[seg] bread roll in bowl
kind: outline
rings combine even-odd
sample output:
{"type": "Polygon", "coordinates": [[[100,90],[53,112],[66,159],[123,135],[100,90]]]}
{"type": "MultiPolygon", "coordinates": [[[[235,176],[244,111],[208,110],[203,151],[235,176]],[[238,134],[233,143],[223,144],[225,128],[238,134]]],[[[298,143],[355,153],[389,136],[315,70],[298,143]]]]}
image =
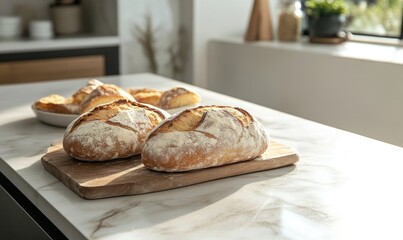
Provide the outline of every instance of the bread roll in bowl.
{"type": "Polygon", "coordinates": [[[99,86],[104,84],[98,80],[94,79],[92,79],[88,81],[86,86],[83,87],[76,91],[72,96],[73,102],[76,104],[81,104],[84,99],[94,90],[99,86]]]}
{"type": "Polygon", "coordinates": [[[65,114],[77,114],[79,111],[79,105],[73,103],[73,102],[72,98],[66,98],[60,95],[56,94],[51,94],[51,95],[41,98],[34,103],[33,107],[38,110],[41,111],[54,113],[65,114]]]}
{"type": "Polygon", "coordinates": [[[160,100],[161,96],[163,92],[156,89],[146,88],[131,88],[127,89],[128,94],[129,93],[134,97],[136,101],[143,103],[150,104],[156,106],[160,100]]]}
{"type": "Polygon", "coordinates": [[[90,110],[99,105],[119,100],[120,99],[127,99],[132,101],[136,101],[135,100],[132,95],[131,95],[121,88],[115,85],[111,84],[104,84],[95,88],[82,102],[80,108],[80,113],[84,113],[90,110]]]}
{"type": "Polygon", "coordinates": [[[195,92],[183,87],[176,87],[174,88],[173,88],[163,92],[161,96],[157,105],[159,107],[166,110],[176,108],[198,104],[201,100],[201,97],[195,92]]]}
{"type": "Polygon", "coordinates": [[[150,133],[144,145],[141,157],[144,165],[148,168],[157,171],[176,172],[200,169],[228,164],[252,159],[259,156],[264,153],[268,146],[268,137],[263,126],[252,116],[246,111],[240,108],[224,106],[202,106],[194,108],[190,108],[163,121],[150,133]]]}
{"type": "Polygon", "coordinates": [[[118,101],[98,106],[88,112],[83,114],[68,126],[64,135],[63,142],[63,148],[68,155],[76,159],[88,161],[105,161],[120,158],[125,158],[140,153],[145,139],[148,133],[160,122],[167,117],[167,113],[155,107],[127,100],[118,100],[118,101]]]}

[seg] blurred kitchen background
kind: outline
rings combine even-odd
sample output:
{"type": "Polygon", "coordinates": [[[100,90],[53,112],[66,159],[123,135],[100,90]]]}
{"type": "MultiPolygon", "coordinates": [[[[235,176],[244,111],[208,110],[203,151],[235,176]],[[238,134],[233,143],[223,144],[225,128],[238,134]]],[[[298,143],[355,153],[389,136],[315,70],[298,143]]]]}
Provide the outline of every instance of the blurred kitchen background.
{"type": "Polygon", "coordinates": [[[187,82],[191,82],[206,78],[205,64],[207,41],[213,37],[226,36],[241,37],[245,30],[252,3],[250,0],[231,1],[143,0],[24,0],[0,0],[0,83],[8,83],[53,80],[70,78],[145,72],[151,72],[187,82]],[[230,16],[229,12],[238,13],[230,16]]]}

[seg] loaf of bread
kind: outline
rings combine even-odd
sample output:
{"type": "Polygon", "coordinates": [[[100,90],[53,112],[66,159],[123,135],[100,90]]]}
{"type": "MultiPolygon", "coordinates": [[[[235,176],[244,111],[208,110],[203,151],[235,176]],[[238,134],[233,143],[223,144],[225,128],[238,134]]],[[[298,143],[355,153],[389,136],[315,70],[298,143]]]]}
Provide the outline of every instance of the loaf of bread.
{"type": "Polygon", "coordinates": [[[141,103],[151,104],[152,105],[157,106],[158,102],[159,103],[161,96],[163,92],[155,89],[147,88],[140,88],[136,89],[134,88],[130,88],[126,90],[129,93],[135,98],[135,100],[141,103]]]}
{"type": "Polygon", "coordinates": [[[185,88],[181,87],[177,87],[163,92],[157,105],[159,107],[163,109],[171,109],[176,108],[193,105],[199,103],[201,99],[199,95],[195,92],[185,88]]]}
{"type": "Polygon", "coordinates": [[[79,105],[73,103],[73,102],[72,98],[66,98],[60,95],[54,94],[47,96],[39,99],[39,100],[34,103],[34,108],[41,111],[56,113],[63,114],[78,114],[79,110],[79,105]]]}
{"type": "Polygon", "coordinates": [[[78,90],[72,95],[73,103],[80,105],[84,99],[94,90],[99,86],[104,84],[103,83],[95,79],[92,79],[88,81],[87,85],[83,87],[78,90]]]}
{"type": "Polygon", "coordinates": [[[125,99],[133,101],[135,101],[135,99],[131,95],[121,88],[115,85],[111,84],[104,84],[95,88],[81,103],[80,109],[80,113],[84,113],[90,110],[99,105],[119,100],[120,99],[125,99]]]}
{"type": "Polygon", "coordinates": [[[63,148],[68,155],[76,159],[88,161],[104,161],[119,158],[125,158],[140,153],[145,139],[148,133],[159,123],[168,116],[166,112],[155,107],[123,99],[114,102],[98,106],[90,111],[83,114],[68,126],[64,135],[63,142],[63,148]]]}
{"type": "Polygon", "coordinates": [[[268,136],[265,131],[263,126],[252,116],[246,111],[240,108],[224,106],[201,106],[194,108],[190,108],[163,121],[150,133],[144,145],[141,157],[143,163],[147,168],[158,171],[175,172],[194,170],[223,165],[252,159],[259,156],[264,153],[268,146],[268,136]]]}

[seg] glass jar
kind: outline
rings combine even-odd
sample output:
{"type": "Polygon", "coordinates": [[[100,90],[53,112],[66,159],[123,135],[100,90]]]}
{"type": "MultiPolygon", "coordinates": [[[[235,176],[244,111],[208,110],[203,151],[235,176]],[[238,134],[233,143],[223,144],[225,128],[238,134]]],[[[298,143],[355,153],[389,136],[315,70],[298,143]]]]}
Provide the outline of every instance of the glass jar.
{"type": "Polygon", "coordinates": [[[299,40],[301,36],[301,32],[302,18],[303,14],[301,8],[301,2],[298,0],[280,0],[279,6],[280,6],[279,10],[278,25],[278,37],[279,41],[283,41],[294,42],[299,40]]]}

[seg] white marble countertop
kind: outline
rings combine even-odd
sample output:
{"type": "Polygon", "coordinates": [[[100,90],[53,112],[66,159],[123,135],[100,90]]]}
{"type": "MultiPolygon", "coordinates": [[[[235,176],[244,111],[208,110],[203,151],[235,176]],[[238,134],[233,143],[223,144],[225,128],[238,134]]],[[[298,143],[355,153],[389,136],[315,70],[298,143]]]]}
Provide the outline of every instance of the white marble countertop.
{"type": "MultiPolygon", "coordinates": [[[[277,239],[402,239],[401,218],[403,214],[403,173],[403,149],[398,147],[325,126],[263,107],[194,87],[201,94],[204,104],[234,105],[247,109],[261,121],[270,133],[271,137],[296,149],[300,155],[300,162],[295,166],[223,179],[177,189],[148,194],[96,200],[83,200],[41,167],[40,159],[51,142],[62,138],[65,129],[44,125],[35,118],[30,106],[37,98],[54,92],[68,96],[85,83],[86,79],[79,81],[66,81],[0,86],[0,170],[16,186],[70,239],[180,239],[277,239]]],[[[183,84],[149,74],[108,77],[100,79],[126,87],[153,87],[163,89],[183,84]]]]}

